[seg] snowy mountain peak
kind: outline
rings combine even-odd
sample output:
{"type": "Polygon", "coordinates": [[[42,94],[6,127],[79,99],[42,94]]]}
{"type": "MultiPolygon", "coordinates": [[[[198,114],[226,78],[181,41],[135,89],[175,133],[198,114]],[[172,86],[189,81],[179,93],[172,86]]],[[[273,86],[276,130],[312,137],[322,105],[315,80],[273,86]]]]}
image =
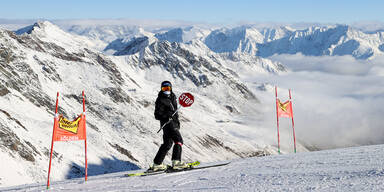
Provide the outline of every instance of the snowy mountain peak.
{"type": "Polygon", "coordinates": [[[166,40],[172,42],[183,42],[183,30],[180,28],[177,28],[173,29],[163,33],[159,33],[155,34],[155,37],[160,40],[166,40]]]}
{"type": "Polygon", "coordinates": [[[142,36],[144,37],[135,37],[131,39],[127,42],[125,42],[125,39],[117,39],[109,44],[105,49],[104,51],[113,50],[111,51],[115,50],[114,54],[112,54],[117,56],[122,55],[129,55],[134,54],[138,52],[144,48],[149,45],[150,42],[148,37],[146,36],[142,36]]]}
{"type": "Polygon", "coordinates": [[[87,26],[78,25],[70,26],[67,30],[68,32],[84,36],[86,36],[94,40],[100,40],[106,43],[109,43],[117,39],[129,39],[134,37],[149,36],[150,36],[151,32],[147,31],[143,28],[139,26],[133,25],[135,26],[114,25],[110,25],[107,24],[103,25],[90,25],[92,26],[85,25],[87,26]]]}
{"type": "Polygon", "coordinates": [[[62,30],[56,25],[55,25],[48,21],[39,21],[34,24],[34,28],[38,28],[48,30],[46,29],[53,28],[56,30],[58,29],[62,30]]]}
{"type": "Polygon", "coordinates": [[[187,26],[189,27],[177,28],[172,28],[172,29],[161,32],[156,32],[155,37],[159,40],[172,42],[187,43],[188,43],[194,40],[201,40],[207,36],[210,32],[212,30],[194,26],[187,26]]]}
{"type": "Polygon", "coordinates": [[[251,54],[256,54],[257,50],[257,44],[263,42],[264,36],[256,29],[245,26],[242,26],[230,29],[224,28],[213,31],[205,38],[205,43],[212,51],[220,53],[227,52],[245,52],[251,54]]]}
{"type": "Polygon", "coordinates": [[[62,31],[59,27],[55,25],[48,21],[39,21],[33,24],[34,25],[27,26],[23,28],[16,31],[14,32],[19,35],[20,35],[24,33],[30,34],[34,32],[36,33],[43,32],[47,33],[49,31],[62,31]]]}
{"type": "Polygon", "coordinates": [[[56,25],[48,21],[38,21],[34,25],[28,26],[15,32],[18,35],[24,36],[29,38],[35,41],[39,41],[44,42],[47,44],[52,44],[56,45],[69,52],[80,52],[80,47],[87,47],[88,50],[98,49],[105,46],[100,40],[92,40],[86,37],[75,34],[71,34],[63,30],[56,25]]]}
{"type": "Polygon", "coordinates": [[[282,27],[272,28],[265,28],[260,31],[263,34],[264,38],[263,42],[267,42],[272,41],[278,39],[280,39],[284,37],[292,34],[292,33],[296,30],[287,26],[280,26],[282,27]]]}

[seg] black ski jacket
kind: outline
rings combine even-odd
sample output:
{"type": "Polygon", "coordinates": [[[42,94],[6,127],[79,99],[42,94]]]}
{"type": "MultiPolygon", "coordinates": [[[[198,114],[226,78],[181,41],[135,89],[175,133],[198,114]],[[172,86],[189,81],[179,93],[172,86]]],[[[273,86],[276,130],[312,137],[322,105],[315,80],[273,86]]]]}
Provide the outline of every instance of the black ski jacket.
{"type": "MultiPolygon", "coordinates": [[[[155,110],[154,115],[156,120],[160,120],[161,126],[166,123],[170,119],[172,115],[177,109],[177,105],[176,96],[172,91],[170,95],[165,94],[161,91],[160,91],[156,100],[155,105],[155,110]]],[[[172,118],[171,122],[163,128],[165,129],[169,128],[178,129],[180,128],[180,125],[178,113],[176,113],[172,118]]]]}

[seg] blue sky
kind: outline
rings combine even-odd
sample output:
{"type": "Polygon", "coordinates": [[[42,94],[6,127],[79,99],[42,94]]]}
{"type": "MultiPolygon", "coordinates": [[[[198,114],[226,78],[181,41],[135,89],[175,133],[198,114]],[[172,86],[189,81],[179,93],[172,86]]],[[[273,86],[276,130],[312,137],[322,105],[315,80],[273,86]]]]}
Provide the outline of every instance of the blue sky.
{"type": "Polygon", "coordinates": [[[380,0],[300,0],[231,0],[138,0],[134,1],[126,0],[67,0],[63,1],[35,0],[19,0],[15,1],[10,0],[1,2],[0,11],[0,18],[7,19],[114,19],[118,18],[139,19],[181,20],[186,21],[212,23],[258,22],[293,22],[350,23],[364,21],[384,21],[384,15],[382,12],[384,5],[384,1],[380,0]]]}

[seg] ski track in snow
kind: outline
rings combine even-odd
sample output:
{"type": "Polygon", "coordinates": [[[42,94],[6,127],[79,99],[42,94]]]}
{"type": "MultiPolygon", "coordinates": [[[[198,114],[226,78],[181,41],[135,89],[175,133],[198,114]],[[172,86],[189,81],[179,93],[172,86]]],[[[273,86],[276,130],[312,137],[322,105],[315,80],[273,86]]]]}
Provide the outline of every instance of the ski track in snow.
{"type": "MultiPolygon", "coordinates": [[[[88,181],[84,182],[83,178],[52,182],[50,191],[91,191],[95,192],[116,191],[384,191],[384,159],[381,157],[384,152],[384,145],[367,146],[314,152],[306,152],[294,154],[268,156],[256,158],[238,159],[225,166],[181,172],[142,177],[124,177],[123,175],[131,172],[123,172],[89,177],[88,181]]],[[[36,184],[16,186],[5,188],[0,188],[0,191],[46,191],[44,182],[36,184]]]]}

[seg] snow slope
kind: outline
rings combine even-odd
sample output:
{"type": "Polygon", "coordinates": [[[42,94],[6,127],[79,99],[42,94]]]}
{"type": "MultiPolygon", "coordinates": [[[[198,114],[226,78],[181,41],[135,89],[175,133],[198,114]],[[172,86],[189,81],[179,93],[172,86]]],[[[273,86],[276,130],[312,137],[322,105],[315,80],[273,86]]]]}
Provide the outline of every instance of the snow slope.
{"type": "MultiPolygon", "coordinates": [[[[176,173],[142,177],[131,177],[133,178],[122,177],[123,174],[132,172],[122,172],[91,177],[84,183],[83,178],[53,182],[49,191],[91,191],[95,192],[120,191],[384,191],[384,159],[381,157],[384,152],[384,145],[374,145],[369,146],[311,152],[283,155],[276,155],[264,157],[240,159],[234,161],[227,166],[176,173]]],[[[44,183],[38,183],[30,185],[24,185],[6,188],[0,188],[0,190],[9,192],[14,191],[42,191],[46,188],[44,183]]]]}

